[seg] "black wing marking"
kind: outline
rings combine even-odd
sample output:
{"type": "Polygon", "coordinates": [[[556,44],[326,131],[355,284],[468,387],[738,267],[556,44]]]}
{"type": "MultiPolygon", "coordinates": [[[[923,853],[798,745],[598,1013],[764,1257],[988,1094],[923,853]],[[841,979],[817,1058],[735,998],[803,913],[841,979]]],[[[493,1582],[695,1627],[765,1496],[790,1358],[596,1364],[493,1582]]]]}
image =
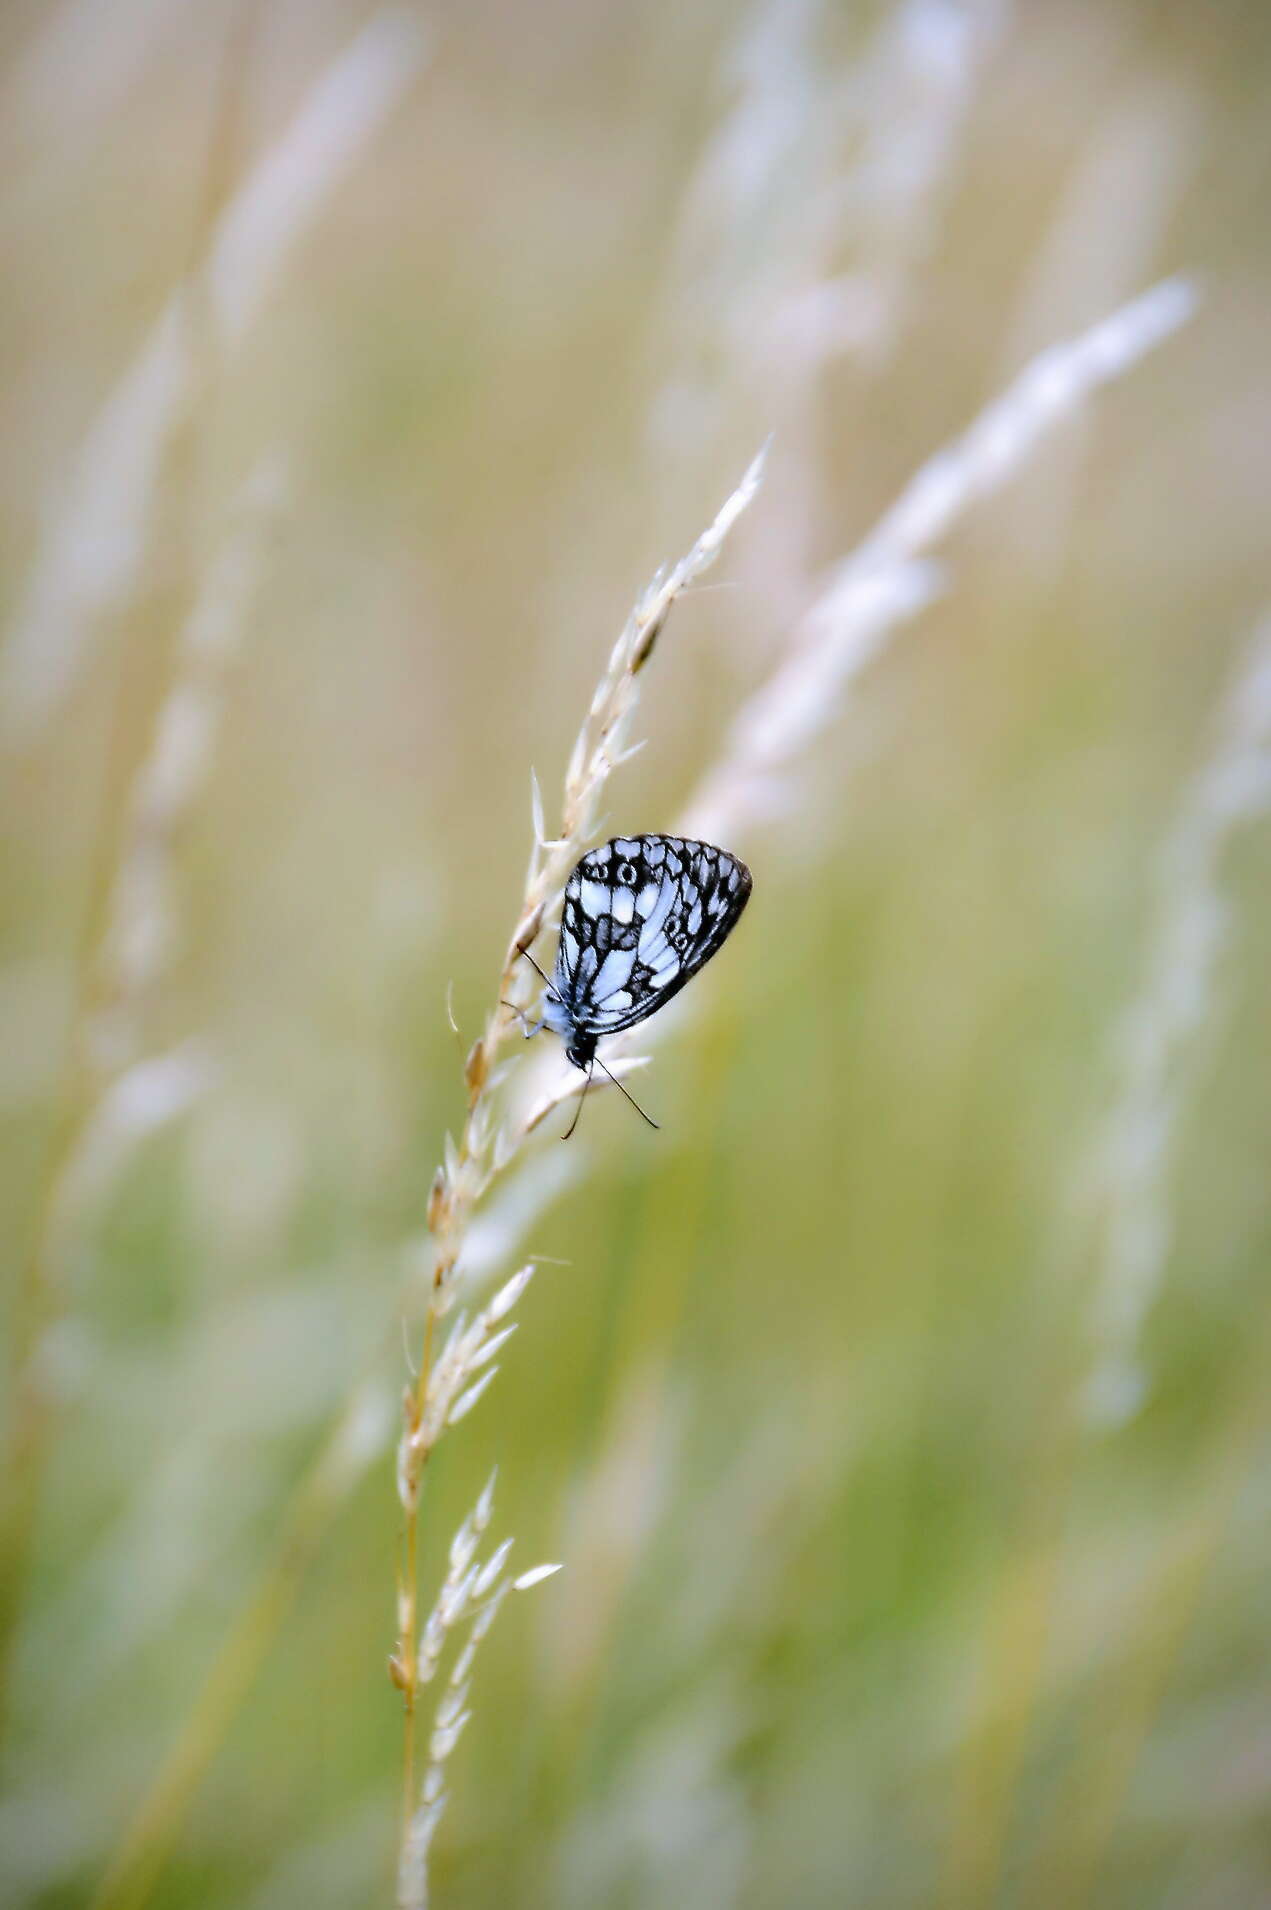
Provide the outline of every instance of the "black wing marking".
{"type": "Polygon", "coordinates": [[[606,957],[612,952],[634,951],[638,928],[634,918],[634,896],[627,896],[616,872],[620,869],[635,877],[638,866],[627,858],[638,855],[637,839],[620,838],[586,854],[575,867],[566,885],[555,977],[556,989],[571,1006],[596,998],[594,984],[606,957]],[[625,854],[610,853],[620,848],[625,854]]]}

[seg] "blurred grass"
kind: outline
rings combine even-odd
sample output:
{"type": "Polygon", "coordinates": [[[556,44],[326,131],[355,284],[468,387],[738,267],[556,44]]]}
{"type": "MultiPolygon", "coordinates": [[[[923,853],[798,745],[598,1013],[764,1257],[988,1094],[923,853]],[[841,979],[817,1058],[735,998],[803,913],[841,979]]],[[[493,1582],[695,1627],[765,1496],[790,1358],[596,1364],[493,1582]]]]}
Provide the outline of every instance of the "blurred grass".
{"type": "MultiPolygon", "coordinates": [[[[1092,420],[955,540],[947,598],[898,639],[807,771],[799,809],[746,847],[756,900],[694,1023],[644,1077],[660,1136],[610,1098],[586,1111],[596,1170],[531,1230],[546,1255],[495,1389],[437,1461],[424,1521],[426,1585],[494,1460],[518,1561],[563,1556],[567,1572],[504,1615],[483,1651],[434,1870],[438,1904],[1233,1907],[1267,1900],[1266,1398],[1267,834],[1250,831],[1228,863],[1236,933],[1176,1165],[1169,1281],[1149,1325],[1150,1402],[1124,1431],[1095,1439],[1070,1420],[1093,1267],[1068,1253],[1064,1201],[1108,1085],[1107,1036],[1141,970],[1152,866],[1236,651],[1267,597],[1269,34],[1261,8],[1053,4],[1017,9],[978,81],[934,238],[891,358],[836,362],[818,384],[814,560],[834,558],[1017,363],[1039,254],[1085,154],[1138,100],[1163,97],[1169,200],[1139,277],[1194,265],[1208,283],[1204,319],[1102,400],[1092,420]]],[[[527,847],[529,765],[551,791],[605,647],[645,575],[692,536],[772,419],[778,374],[713,393],[720,425],[652,454],[648,426],[678,322],[671,242],[693,166],[721,116],[722,66],[747,17],[733,6],[517,9],[491,4],[439,15],[435,60],[330,202],[201,425],[193,561],[206,560],[246,467],[280,445],[296,473],[288,522],[234,674],[211,777],[180,855],[183,943],[156,1010],[155,1041],[203,1032],[221,1061],[217,1086],[180,1126],[137,1152],[79,1251],[0,1802],[0,1896],[17,1906],[86,1902],[277,1537],[280,1509],[394,1310],[403,1252],[461,1087],[444,992],[470,1035],[486,1003],[527,847]]],[[[0,589],[16,607],[40,522],[83,432],[186,262],[210,115],[209,73],[234,9],[166,7],[127,88],[90,112],[103,8],[81,10],[76,114],[33,104],[22,58],[60,11],[27,7],[5,24],[0,589]]],[[[387,1680],[396,1502],[378,1461],[329,1531],[156,1881],[155,1903],[270,1907],[387,1901],[399,1741],[387,1680]]],[[[116,683],[139,724],[167,628],[147,593],[105,625],[60,709],[4,757],[1,1174],[14,1261],[58,1103],[71,943],[83,911],[116,683]]],[[[614,827],[668,826],[736,702],[780,644],[745,524],[721,573],[744,587],[689,597],[647,683],[648,750],[614,787],[614,827]]],[[[275,133],[366,8],[266,9],[243,106],[251,150],[275,133]]],[[[1122,298],[1124,231],[1093,235],[1050,338],[1122,298]]],[[[822,27],[844,73],[874,17],[822,27]]],[[[753,515],[786,510],[778,466],[753,515]]]]}

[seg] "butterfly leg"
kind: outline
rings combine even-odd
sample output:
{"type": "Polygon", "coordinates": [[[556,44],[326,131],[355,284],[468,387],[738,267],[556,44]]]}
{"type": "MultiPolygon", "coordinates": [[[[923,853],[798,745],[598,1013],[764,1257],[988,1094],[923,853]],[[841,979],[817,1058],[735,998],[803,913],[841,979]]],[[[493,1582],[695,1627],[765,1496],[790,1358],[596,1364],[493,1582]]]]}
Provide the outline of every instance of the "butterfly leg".
{"type": "Polygon", "coordinates": [[[572,1122],[561,1139],[567,1140],[571,1138],[578,1125],[584,1103],[592,1081],[593,1069],[589,1065],[572,1122]]]}
{"type": "Polygon", "coordinates": [[[541,1031],[546,1025],[545,1021],[541,1020],[531,1026],[525,1011],[516,1004],[503,1000],[499,1003],[519,1017],[522,1023],[525,1039],[529,1039],[541,1031]]]}

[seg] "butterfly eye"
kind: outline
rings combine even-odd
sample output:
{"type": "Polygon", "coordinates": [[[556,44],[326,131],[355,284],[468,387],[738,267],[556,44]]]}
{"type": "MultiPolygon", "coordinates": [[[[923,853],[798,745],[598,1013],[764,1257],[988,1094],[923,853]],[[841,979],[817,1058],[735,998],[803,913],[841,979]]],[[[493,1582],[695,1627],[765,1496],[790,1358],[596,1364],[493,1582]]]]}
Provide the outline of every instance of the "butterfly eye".
{"type": "Polygon", "coordinates": [[[629,862],[621,862],[618,867],[617,874],[619,882],[627,886],[633,886],[637,879],[637,872],[633,864],[629,862]]]}
{"type": "Polygon", "coordinates": [[[680,939],[682,931],[682,924],[681,917],[677,914],[672,914],[667,918],[666,927],[666,933],[668,940],[674,943],[680,939]]]}

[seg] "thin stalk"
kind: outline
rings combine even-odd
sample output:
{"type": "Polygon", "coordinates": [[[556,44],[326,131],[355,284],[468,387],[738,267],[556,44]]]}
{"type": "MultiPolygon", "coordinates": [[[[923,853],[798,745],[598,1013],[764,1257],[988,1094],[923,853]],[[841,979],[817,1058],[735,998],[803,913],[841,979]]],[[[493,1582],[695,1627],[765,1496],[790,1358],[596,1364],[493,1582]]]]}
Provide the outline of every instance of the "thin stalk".
{"type": "Polygon", "coordinates": [[[382,1414],[372,1385],[364,1377],[293,1497],[285,1516],[278,1546],[220,1649],[192,1707],[178,1739],[114,1853],[91,1905],[91,1910],[136,1910],[148,1899],[188,1805],[254,1679],[274,1635],[292,1605],[309,1564],[330,1523],[382,1445],[382,1414]]]}
{"type": "MultiPolygon", "coordinates": [[[[193,533],[197,487],[197,451],[217,369],[217,338],[206,278],[192,272],[177,310],[196,371],[175,419],[165,454],[149,590],[137,598],[140,615],[117,674],[100,825],[92,854],[88,897],[77,945],[61,1103],[45,1166],[13,1319],[7,1411],[0,1452],[0,1739],[8,1716],[14,1656],[57,1412],[47,1357],[51,1337],[66,1303],[65,1247],[59,1224],[73,1168],[111,1077],[110,1065],[93,1052],[99,1020],[112,992],[103,957],[113,896],[133,832],[132,795],[178,665],[176,639],[194,598],[193,533]],[[141,682],[137,709],[130,714],[127,697],[135,671],[141,682]]],[[[234,20],[223,61],[191,232],[191,253],[204,247],[224,198],[241,134],[242,83],[259,0],[247,0],[234,20]]]]}
{"type": "MultiPolygon", "coordinates": [[[[547,839],[536,785],[534,792],[534,839],[522,902],[494,993],[494,1006],[464,1065],[468,1105],[457,1146],[448,1139],[444,1159],[435,1173],[427,1205],[433,1257],[418,1370],[406,1392],[396,1474],[404,1521],[397,1580],[398,1633],[389,1673],[403,1697],[403,1819],[399,1852],[399,1902],[405,1910],[417,1910],[424,1900],[426,1839],[419,1834],[421,1816],[431,1827],[430,1804],[415,1797],[418,1692],[421,1682],[418,1570],[419,1503],[427,1464],[452,1415],[459,1416],[479,1394],[463,1395],[465,1377],[461,1347],[435,1358],[436,1328],[454,1300],[455,1278],[474,1213],[548,1111],[576,1092],[576,1082],[563,1078],[527,1116],[507,1112],[498,1097],[504,1046],[527,1007],[526,992],[534,979],[523,956],[558,911],[566,877],[594,835],[602,791],[627,752],[627,732],[638,700],[640,675],[652,655],[676,598],[717,556],[730,530],[757,492],[763,465],[762,452],[687,555],[652,581],[624,624],[583,720],[564,779],[559,832],[547,839]]],[[[485,1387],[493,1368],[476,1384],[485,1387]]]]}

